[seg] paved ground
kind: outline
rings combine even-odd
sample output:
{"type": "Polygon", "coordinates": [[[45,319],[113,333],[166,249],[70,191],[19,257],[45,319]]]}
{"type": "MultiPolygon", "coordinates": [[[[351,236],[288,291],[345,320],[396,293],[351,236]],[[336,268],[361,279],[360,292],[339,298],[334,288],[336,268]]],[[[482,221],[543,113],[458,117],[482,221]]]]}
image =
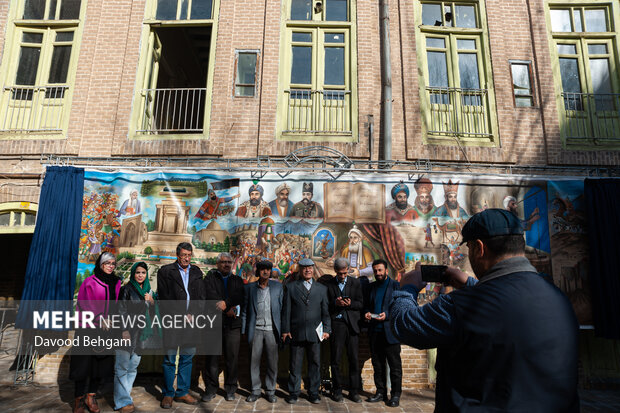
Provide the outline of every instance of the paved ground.
{"type": "MultiPolygon", "coordinates": [[[[434,392],[430,390],[404,392],[400,408],[390,408],[381,403],[366,403],[356,404],[346,399],[344,403],[336,403],[327,397],[323,396],[320,404],[312,405],[303,396],[295,406],[288,405],[283,399],[285,394],[278,392],[279,399],[276,404],[271,404],[262,398],[253,404],[244,401],[248,393],[244,390],[239,390],[235,402],[226,402],[220,395],[210,402],[192,406],[175,403],[169,412],[260,412],[332,412],[336,413],[363,412],[405,412],[409,413],[422,412],[434,412],[434,392]]],[[[57,387],[47,387],[35,385],[23,386],[0,385],[0,409],[1,413],[16,412],[71,412],[71,406],[73,393],[71,383],[57,387]]],[[[620,390],[588,390],[580,392],[582,413],[620,413],[620,390]]],[[[166,412],[159,407],[160,387],[151,379],[138,379],[132,393],[138,412],[166,412]]],[[[102,412],[112,412],[112,398],[111,387],[104,388],[103,398],[98,399],[102,412]]]]}

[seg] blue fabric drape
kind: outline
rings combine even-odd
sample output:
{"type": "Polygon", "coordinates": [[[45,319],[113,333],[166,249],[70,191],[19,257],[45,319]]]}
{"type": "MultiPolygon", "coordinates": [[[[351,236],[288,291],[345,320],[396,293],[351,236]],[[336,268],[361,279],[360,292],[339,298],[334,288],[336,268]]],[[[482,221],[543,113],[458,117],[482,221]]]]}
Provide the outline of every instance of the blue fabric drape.
{"type": "Polygon", "coordinates": [[[586,179],[584,189],[589,223],[590,267],[589,277],[591,286],[591,297],[594,323],[596,335],[602,337],[610,339],[620,339],[620,311],[618,311],[618,303],[620,299],[620,273],[618,269],[617,259],[620,255],[620,214],[618,214],[618,205],[620,205],[620,179],[586,179]]]}
{"type": "Polygon", "coordinates": [[[49,166],[41,190],[35,229],[30,249],[26,272],[22,301],[16,322],[17,328],[31,328],[32,311],[27,301],[69,300],[73,299],[78,261],[78,254],[84,187],[84,168],[49,166]]]}

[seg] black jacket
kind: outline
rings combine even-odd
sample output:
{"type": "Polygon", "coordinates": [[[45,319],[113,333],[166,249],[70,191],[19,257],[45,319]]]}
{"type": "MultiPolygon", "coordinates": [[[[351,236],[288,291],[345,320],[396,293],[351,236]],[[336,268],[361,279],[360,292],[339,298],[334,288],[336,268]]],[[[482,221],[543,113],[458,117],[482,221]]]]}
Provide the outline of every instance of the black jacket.
{"type": "Polygon", "coordinates": [[[346,284],[342,293],[340,290],[337,277],[332,278],[327,285],[328,291],[328,301],[329,311],[332,321],[333,322],[338,314],[343,313],[344,321],[348,323],[355,333],[359,334],[360,331],[359,326],[360,314],[363,308],[363,297],[361,285],[359,280],[353,277],[347,276],[346,284]],[[348,308],[336,306],[335,301],[340,296],[350,297],[351,301],[351,304],[348,308]]]}
{"type": "MultiPolygon", "coordinates": [[[[202,279],[203,273],[197,266],[191,265],[189,273],[188,289],[190,297],[189,307],[186,307],[187,294],[185,290],[177,262],[163,266],[158,270],[157,277],[157,291],[160,304],[160,310],[162,318],[166,315],[177,314],[189,314],[196,315],[204,313],[203,305],[206,298],[205,287],[202,279]]],[[[184,345],[193,345],[197,344],[199,337],[196,331],[187,330],[181,333],[179,331],[163,328],[162,327],[164,347],[169,348],[184,345]]]]}
{"type": "Polygon", "coordinates": [[[308,297],[307,302],[303,300],[305,287],[302,280],[289,282],[285,289],[282,316],[282,333],[291,333],[292,340],[296,342],[301,342],[306,341],[315,343],[319,341],[316,329],[322,321],[323,324],[323,332],[331,334],[331,321],[329,315],[327,297],[327,287],[316,281],[313,282],[308,297]]]}
{"type": "MultiPolygon", "coordinates": [[[[117,304],[118,308],[118,313],[123,317],[134,317],[140,315],[144,315],[148,309],[150,318],[152,321],[155,314],[155,305],[148,305],[144,299],[133,284],[128,283],[121,287],[117,304]]],[[[131,345],[128,351],[134,351],[140,354],[139,340],[142,330],[134,325],[134,328],[127,328],[131,336],[131,345]]],[[[158,330],[154,330],[154,334],[158,334],[158,330]]]]}
{"type": "MultiPolygon", "coordinates": [[[[388,276],[385,281],[388,283],[382,303],[382,310],[386,315],[386,319],[382,322],[371,319],[368,332],[373,333],[376,327],[379,323],[382,323],[385,331],[386,341],[390,344],[395,344],[399,343],[399,339],[394,334],[389,322],[390,316],[389,308],[393,301],[393,292],[400,289],[399,283],[388,276]]],[[[369,284],[368,300],[365,304],[365,308],[364,312],[369,312],[373,313],[374,311],[378,282],[375,281],[369,284]]]]}
{"type": "Polygon", "coordinates": [[[236,317],[229,317],[224,313],[237,306],[243,306],[244,300],[244,283],[242,278],[233,274],[229,275],[227,286],[227,293],[226,295],[224,281],[221,273],[216,268],[209,271],[204,279],[204,283],[206,291],[206,300],[225,301],[226,305],[223,316],[223,327],[232,329],[241,328],[242,325],[241,314],[236,317]]]}

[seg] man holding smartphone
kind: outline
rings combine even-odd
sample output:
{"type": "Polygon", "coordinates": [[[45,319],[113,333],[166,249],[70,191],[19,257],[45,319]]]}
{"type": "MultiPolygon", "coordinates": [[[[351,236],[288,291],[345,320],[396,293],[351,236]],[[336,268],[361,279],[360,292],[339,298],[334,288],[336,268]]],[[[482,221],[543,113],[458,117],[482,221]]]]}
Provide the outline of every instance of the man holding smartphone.
{"type": "Polygon", "coordinates": [[[463,243],[467,243],[470,264],[479,281],[455,268],[447,268],[445,272],[451,285],[459,289],[447,295],[441,295],[432,302],[420,307],[417,303],[417,294],[424,286],[420,265],[413,271],[404,275],[401,280],[402,291],[394,293],[395,300],[391,308],[391,325],[396,336],[404,343],[420,349],[438,348],[435,411],[520,411],[543,412],[579,412],[579,404],[577,387],[578,335],[577,321],[570,302],[559,289],[539,276],[524,254],[523,225],[511,212],[499,209],[488,209],[471,217],[462,230],[463,243]]]}
{"type": "Polygon", "coordinates": [[[358,393],[361,387],[358,357],[359,339],[359,327],[360,313],[363,307],[363,298],[361,286],[359,280],[348,275],[349,271],[349,262],[344,258],[339,258],[334,261],[334,269],[336,276],[327,284],[328,290],[328,299],[329,311],[332,323],[332,333],[330,341],[331,370],[332,376],[332,400],[339,402],[343,401],[341,376],[340,371],[340,361],[345,348],[347,353],[349,374],[349,398],[359,404],[362,400],[358,393]]]}

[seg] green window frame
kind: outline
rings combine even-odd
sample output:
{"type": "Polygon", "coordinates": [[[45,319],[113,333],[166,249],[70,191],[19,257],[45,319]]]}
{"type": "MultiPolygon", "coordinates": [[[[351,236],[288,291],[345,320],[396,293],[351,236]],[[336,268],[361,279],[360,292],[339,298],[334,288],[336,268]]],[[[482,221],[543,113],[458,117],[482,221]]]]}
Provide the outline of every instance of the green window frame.
{"type": "Polygon", "coordinates": [[[614,148],[620,147],[620,79],[618,73],[619,34],[616,27],[619,17],[619,4],[618,0],[606,1],[595,1],[586,2],[568,1],[559,2],[547,1],[545,7],[555,87],[555,95],[557,104],[562,142],[565,148],[591,150],[614,148]]]}
{"type": "Polygon", "coordinates": [[[140,56],[133,107],[130,123],[129,138],[133,140],[182,140],[207,139],[209,135],[216,43],[220,0],[147,0],[142,36],[140,56]],[[193,53],[191,57],[185,58],[183,53],[193,53]]]}
{"type": "Polygon", "coordinates": [[[80,42],[85,1],[75,0],[20,0],[11,3],[8,21],[4,52],[5,58],[0,69],[0,77],[2,84],[0,99],[0,139],[62,138],[67,131],[80,42]]]}
{"type": "Polygon", "coordinates": [[[420,90],[423,136],[424,143],[453,145],[453,143],[476,146],[498,146],[499,142],[495,100],[484,2],[475,0],[463,1],[415,1],[415,11],[416,42],[418,66],[421,70],[419,85],[420,90]]]}
{"type": "Polygon", "coordinates": [[[286,0],[282,6],[281,40],[276,138],[280,140],[296,141],[343,142],[358,142],[357,64],[356,46],[356,0],[286,0]]]}

